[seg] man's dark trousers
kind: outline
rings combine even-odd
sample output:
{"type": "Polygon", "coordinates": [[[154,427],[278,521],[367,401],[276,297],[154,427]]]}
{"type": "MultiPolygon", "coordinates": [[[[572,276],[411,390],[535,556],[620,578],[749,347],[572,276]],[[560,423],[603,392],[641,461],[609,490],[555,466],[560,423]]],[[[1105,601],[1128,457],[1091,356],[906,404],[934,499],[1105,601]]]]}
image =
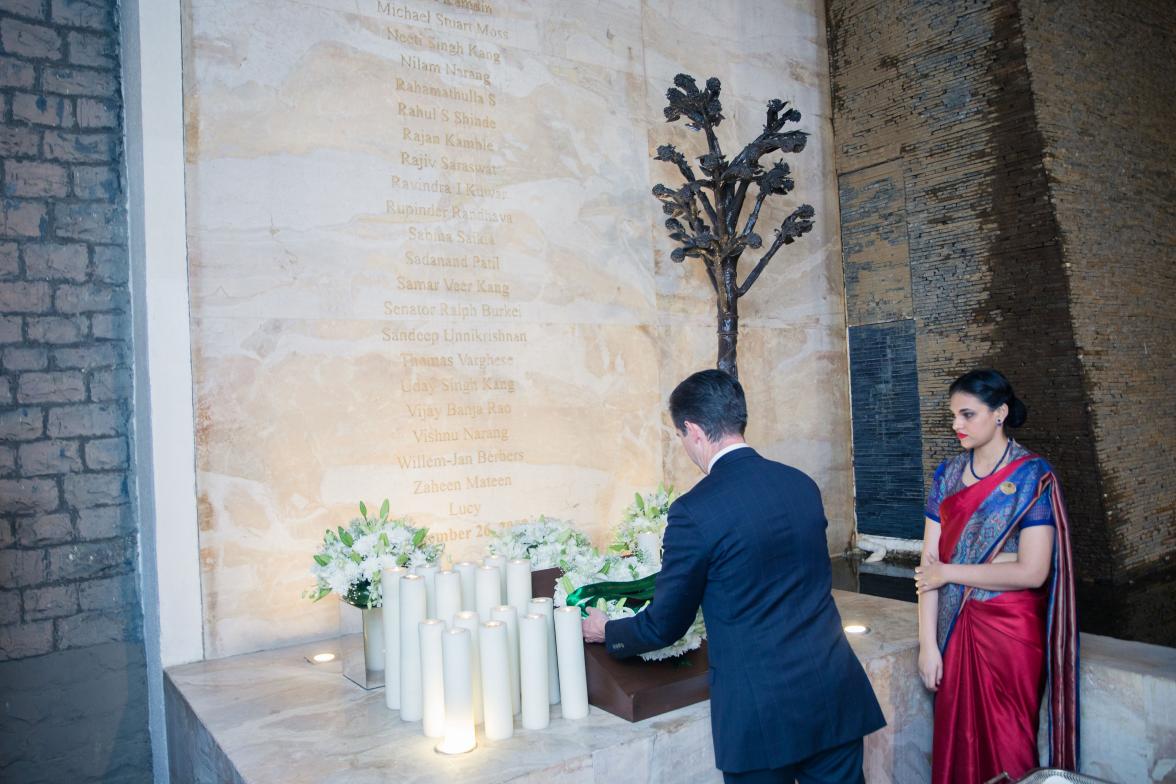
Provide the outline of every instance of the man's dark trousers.
{"type": "Polygon", "coordinates": [[[863,758],[863,741],[859,739],[818,753],[802,761],[782,768],[757,770],[738,773],[724,773],[725,784],[809,784],[865,784],[862,770],[863,758]]]}

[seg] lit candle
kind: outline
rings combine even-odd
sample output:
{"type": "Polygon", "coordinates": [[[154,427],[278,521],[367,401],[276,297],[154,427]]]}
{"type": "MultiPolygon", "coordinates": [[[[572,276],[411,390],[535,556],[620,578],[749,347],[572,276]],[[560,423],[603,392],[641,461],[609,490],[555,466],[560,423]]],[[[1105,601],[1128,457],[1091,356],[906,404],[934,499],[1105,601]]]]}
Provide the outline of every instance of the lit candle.
{"type": "Polygon", "coordinates": [[[418,566],[413,568],[413,573],[418,575],[424,578],[426,587],[426,599],[427,603],[426,618],[437,618],[435,578],[439,570],[438,565],[428,564],[429,565],[418,566]]]}
{"type": "Polygon", "coordinates": [[[491,612],[491,618],[502,622],[507,626],[508,644],[509,678],[511,691],[512,707],[512,714],[517,715],[521,708],[521,700],[519,676],[519,651],[518,616],[514,607],[510,605],[501,605],[493,608],[491,612]]]}
{"type": "Polygon", "coordinates": [[[498,570],[493,566],[478,567],[476,578],[476,610],[482,622],[491,620],[491,612],[493,607],[502,604],[502,598],[498,570]]]}
{"type": "Polygon", "coordinates": [[[462,596],[461,605],[462,611],[476,611],[477,607],[476,600],[476,574],[477,564],[469,561],[464,561],[456,564],[453,569],[460,574],[462,596]]]}
{"type": "Polygon", "coordinates": [[[408,573],[403,567],[392,567],[381,570],[381,575],[383,626],[385,642],[384,648],[385,656],[385,684],[384,695],[386,707],[392,710],[400,710],[400,643],[399,598],[400,578],[408,573]]]}
{"type": "Polygon", "coordinates": [[[469,630],[462,628],[453,628],[443,634],[442,641],[444,689],[444,739],[435,749],[441,753],[458,754],[472,750],[475,746],[472,682],[471,637],[469,630]]]}
{"type": "Polygon", "coordinates": [[[495,568],[499,571],[500,583],[500,590],[503,597],[507,595],[506,576],[506,567],[507,561],[505,556],[487,556],[483,561],[483,566],[491,566],[495,568]]]}
{"type": "Polygon", "coordinates": [[[554,601],[548,597],[538,597],[531,599],[528,605],[528,612],[544,616],[547,629],[548,649],[548,695],[549,703],[553,705],[560,702],[559,680],[556,651],[556,643],[554,621],[554,601]]]}
{"type": "Polygon", "coordinates": [[[528,603],[532,596],[531,587],[531,562],[527,559],[518,559],[509,561],[507,568],[507,588],[506,603],[514,607],[520,620],[528,611],[528,603]]]}
{"type": "Polygon", "coordinates": [[[567,719],[580,719],[588,716],[588,704],[581,615],[579,607],[562,607],[554,610],[558,665],[563,717],[567,719]]]}
{"type": "Polygon", "coordinates": [[[473,715],[475,724],[483,724],[483,705],[480,660],[479,631],[480,621],[477,613],[473,611],[463,611],[455,614],[452,628],[464,628],[470,632],[473,715]]]}
{"type": "Polygon", "coordinates": [[[421,663],[419,625],[425,619],[426,605],[426,593],[424,580],[420,575],[411,574],[400,577],[400,709],[401,719],[405,721],[420,721],[422,717],[421,663]]]}
{"type": "Polygon", "coordinates": [[[455,613],[461,612],[461,577],[456,571],[445,570],[437,573],[435,579],[436,603],[436,617],[444,622],[451,629],[455,613]]]}
{"type": "Polygon", "coordinates": [[[423,732],[426,737],[436,738],[443,737],[445,730],[445,712],[443,684],[443,666],[442,635],[446,625],[438,619],[427,619],[419,623],[423,712],[423,732]]]}
{"type": "Polygon", "coordinates": [[[656,570],[660,570],[661,566],[661,539],[657,534],[651,533],[641,533],[636,536],[638,549],[643,552],[649,564],[656,570]]]}
{"type": "Polygon", "coordinates": [[[513,713],[510,692],[509,669],[509,643],[506,625],[499,621],[489,621],[482,624],[480,632],[480,660],[483,691],[484,719],[484,730],[486,738],[491,741],[509,739],[513,733],[513,713]]]}
{"type": "Polygon", "coordinates": [[[526,614],[519,620],[520,648],[520,665],[522,726],[526,729],[545,729],[550,720],[550,709],[548,695],[548,675],[547,624],[544,616],[540,614],[526,614]]]}

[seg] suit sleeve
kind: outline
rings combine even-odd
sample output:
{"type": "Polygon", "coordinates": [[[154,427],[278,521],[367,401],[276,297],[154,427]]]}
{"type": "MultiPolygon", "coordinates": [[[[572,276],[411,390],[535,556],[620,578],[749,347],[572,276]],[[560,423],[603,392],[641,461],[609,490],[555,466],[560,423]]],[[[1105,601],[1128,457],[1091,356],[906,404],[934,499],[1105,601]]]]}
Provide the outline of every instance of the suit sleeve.
{"type": "Polygon", "coordinates": [[[654,599],[646,609],[633,617],[608,622],[605,627],[605,645],[611,656],[622,658],[638,655],[671,645],[683,636],[695,619],[705,589],[709,555],[697,523],[686,512],[679,501],[671,507],[663,543],[663,567],[656,579],[654,599]]]}

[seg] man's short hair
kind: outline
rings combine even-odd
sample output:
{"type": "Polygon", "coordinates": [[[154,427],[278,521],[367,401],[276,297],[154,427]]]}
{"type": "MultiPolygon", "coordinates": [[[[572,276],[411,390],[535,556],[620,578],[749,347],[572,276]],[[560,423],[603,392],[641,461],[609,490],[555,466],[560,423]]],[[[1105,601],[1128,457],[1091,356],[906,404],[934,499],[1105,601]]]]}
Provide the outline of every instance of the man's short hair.
{"type": "Polygon", "coordinates": [[[670,416],[677,432],[684,432],[687,420],[697,424],[711,442],[716,442],[726,435],[743,435],[747,422],[747,412],[745,395],[739,381],[725,372],[713,369],[694,373],[679,384],[672,392],[669,400],[670,416]]]}

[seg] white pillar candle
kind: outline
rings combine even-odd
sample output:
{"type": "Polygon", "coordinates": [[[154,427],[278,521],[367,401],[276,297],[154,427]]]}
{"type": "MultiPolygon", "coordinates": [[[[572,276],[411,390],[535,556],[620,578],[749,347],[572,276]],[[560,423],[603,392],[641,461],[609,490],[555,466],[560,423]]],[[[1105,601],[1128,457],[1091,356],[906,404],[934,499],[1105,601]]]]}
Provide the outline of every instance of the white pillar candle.
{"type": "Polygon", "coordinates": [[[512,714],[517,715],[521,708],[521,700],[519,676],[519,654],[518,615],[514,607],[510,605],[501,605],[493,608],[491,614],[492,619],[503,622],[507,626],[508,644],[509,675],[512,703],[512,714]]]}
{"type": "Polygon", "coordinates": [[[419,623],[421,667],[423,734],[427,737],[434,738],[443,737],[445,729],[443,674],[442,634],[446,628],[444,623],[437,619],[427,619],[419,623]]]}
{"type": "Polygon", "coordinates": [[[554,621],[554,601],[548,597],[538,597],[531,599],[528,605],[528,612],[544,616],[547,629],[548,649],[548,695],[549,703],[553,705],[560,702],[560,696],[554,621]]]}
{"type": "Polygon", "coordinates": [[[550,720],[550,706],[548,696],[548,675],[547,624],[543,614],[526,614],[519,620],[520,648],[520,674],[522,726],[526,729],[545,729],[550,720]]]}
{"type": "Polygon", "coordinates": [[[462,596],[461,603],[461,611],[476,611],[477,607],[476,600],[476,574],[477,564],[469,561],[464,561],[456,564],[453,569],[460,575],[462,596]]]}
{"type": "Polygon", "coordinates": [[[661,539],[657,534],[651,533],[641,533],[636,536],[638,547],[644,554],[648,563],[656,570],[660,570],[661,566],[661,539]]]}
{"type": "Polygon", "coordinates": [[[499,621],[490,621],[482,624],[480,631],[480,666],[483,686],[484,730],[487,741],[510,739],[513,733],[513,713],[510,692],[509,667],[509,643],[506,625],[499,621]]]}
{"type": "Polygon", "coordinates": [[[435,580],[436,602],[436,617],[444,622],[448,628],[452,628],[454,615],[461,611],[461,577],[456,571],[445,570],[437,573],[435,580]]]}
{"type": "Polygon", "coordinates": [[[424,565],[413,568],[413,573],[418,575],[424,578],[426,587],[426,599],[427,605],[426,614],[426,618],[437,618],[436,596],[435,579],[440,567],[434,565],[424,565]]]}
{"type": "Polygon", "coordinates": [[[588,705],[582,624],[580,609],[576,607],[562,607],[554,610],[558,665],[563,717],[567,719],[580,719],[588,716],[588,705]]]}
{"type": "Polygon", "coordinates": [[[502,603],[502,598],[498,570],[493,566],[484,566],[477,569],[476,582],[476,610],[479,614],[480,620],[484,622],[492,619],[491,614],[492,609],[502,603]]]}
{"type": "Polygon", "coordinates": [[[384,694],[386,707],[392,710],[400,710],[400,629],[399,612],[400,578],[408,573],[403,567],[392,567],[381,570],[382,605],[385,646],[385,685],[384,694]]]}
{"type": "Polygon", "coordinates": [[[491,566],[495,568],[499,571],[501,595],[505,598],[507,593],[506,578],[506,571],[507,559],[503,556],[487,556],[483,561],[483,566],[491,566]]]}
{"type": "Polygon", "coordinates": [[[527,559],[517,559],[509,562],[507,566],[507,593],[505,603],[515,607],[517,614],[520,619],[528,613],[528,604],[532,596],[531,573],[531,561],[527,559]]]}
{"type": "Polygon", "coordinates": [[[480,660],[479,631],[480,621],[477,613],[473,611],[462,611],[455,614],[452,628],[464,628],[470,632],[473,714],[475,724],[483,724],[483,705],[480,660]]]}
{"type": "Polygon", "coordinates": [[[448,754],[460,754],[472,750],[475,745],[472,681],[471,634],[466,628],[452,628],[444,633],[442,639],[444,691],[444,719],[445,728],[443,741],[436,747],[437,751],[448,754]]]}
{"type": "Polygon", "coordinates": [[[426,593],[424,579],[418,575],[411,574],[400,577],[400,671],[399,675],[400,689],[400,714],[403,721],[420,721],[422,717],[422,698],[419,623],[425,619],[426,605],[426,593]]]}

